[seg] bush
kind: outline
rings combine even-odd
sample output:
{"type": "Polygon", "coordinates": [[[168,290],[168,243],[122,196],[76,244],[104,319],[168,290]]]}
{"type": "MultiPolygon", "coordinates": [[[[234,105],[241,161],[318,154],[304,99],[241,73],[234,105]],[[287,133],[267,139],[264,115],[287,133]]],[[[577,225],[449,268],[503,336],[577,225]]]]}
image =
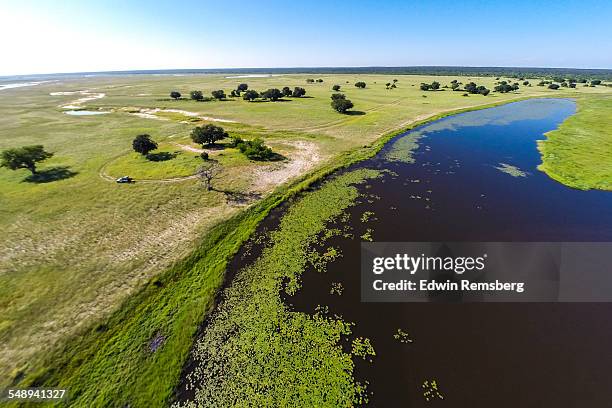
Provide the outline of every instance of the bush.
{"type": "Polygon", "coordinates": [[[323,83],[323,79],[317,79],[316,82],[319,83],[323,83]]]}
{"type": "Polygon", "coordinates": [[[360,88],[362,89],[366,87],[366,83],[361,81],[355,83],[355,87],[360,88]]]}
{"type": "Polygon", "coordinates": [[[176,100],[180,98],[181,97],[181,93],[177,91],[174,91],[170,92],[170,97],[176,100]]]}
{"type": "Polygon", "coordinates": [[[560,88],[560,86],[556,84],[549,84],[548,87],[548,89],[556,90],[560,88]]]}
{"type": "Polygon", "coordinates": [[[200,101],[204,99],[202,91],[197,90],[195,91],[191,91],[190,94],[191,99],[198,101],[200,101]]]}
{"type": "Polygon", "coordinates": [[[274,155],[272,149],[265,145],[262,139],[257,138],[250,141],[241,141],[237,146],[241,153],[245,154],[249,159],[259,161],[267,160],[271,159],[274,155]]]}
{"type": "Polygon", "coordinates": [[[191,133],[191,139],[196,143],[204,145],[204,144],[213,145],[216,141],[224,139],[228,136],[227,132],[221,127],[210,124],[207,124],[200,127],[194,128],[191,133]]]}
{"type": "Polygon", "coordinates": [[[243,92],[247,90],[248,88],[248,84],[244,83],[242,83],[238,85],[237,90],[241,92],[243,92]]]}
{"type": "Polygon", "coordinates": [[[236,147],[240,144],[244,142],[244,140],[237,136],[233,136],[230,140],[229,147],[233,147],[234,148],[236,147]]]}
{"type": "Polygon", "coordinates": [[[341,87],[340,85],[333,85],[332,90],[335,91],[339,91],[341,87]]]}
{"type": "Polygon", "coordinates": [[[283,87],[281,91],[283,96],[285,97],[289,97],[292,96],[292,92],[290,88],[286,86],[284,87],[283,87]]]}
{"type": "Polygon", "coordinates": [[[207,161],[209,158],[209,154],[206,152],[202,152],[200,155],[201,159],[205,161],[207,161]]]}
{"type": "Polygon", "coordinates": [[[307,79],[306,78],[306,83],[314,83],[314,79],[309,79],[311,78],[307,79]]]}

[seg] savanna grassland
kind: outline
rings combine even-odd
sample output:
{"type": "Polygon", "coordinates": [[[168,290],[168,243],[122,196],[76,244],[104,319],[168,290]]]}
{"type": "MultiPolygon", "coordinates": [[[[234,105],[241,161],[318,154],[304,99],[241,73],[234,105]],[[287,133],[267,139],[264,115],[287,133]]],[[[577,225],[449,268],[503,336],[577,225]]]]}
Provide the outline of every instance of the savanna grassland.
{"type": "MultiPolygon", "coordinates": [[[[335,168],[373,153],[387,135],[425,120],[453,112],[529,97],[577,97],[579,111],[542,145],[545,172],[568,185],[610,189],[609,173],[597,163],[609,163],[611,88],[603,86],[556,90],[524,85],[516,92],[463,96],[464,92],[419,90],[419,83],[435,80],[446,86],[456,77],[365,75],[291,75],[258,78],[229,78],[219,75],[97,77],[65,80],[30,87],[0,90],[0,149],[42,143],[54,156],[40,165],[40,172],[49,179],[28,181],[28,171],[0,169],[0,305],[0,388],[11,383],[60,385],[72,388],[73,401],[84,406],[158,406],[168,402],[198,326],[213,304],[228,261],[272,207],[335,168]],[[225,143],[206,152],[223,168],[208,192],[195,175],[203,148],[192,143],[188,135],[194,126],[208,123],[222,126],[230,135],[248,139],[259,137],[285,160],[255,163],[225,143]],[[257,90],[298,86],[306,88],[306,96],[276,102],[235,99],[199,102],[187,99],[191,90],[201,90],[207,96],[215,89],[232,90],[242,81],[257,90]],[[148,161],[131,150],[132,138],[141,133],[148,133],[173,159],[159,162],[148,161]],[[80,94],[52,94],[88,90],[105,96],[77,104],[81,108],[111,112],[93,116],[68,116],[60,108],[84,96],[80,94]],[[356,107],[345,116],[330,109],[331,87],[337,84],[356,107]],[[113,179],[126,174],[135,178],[137,183],[119,186],[113,179]],[[151,352],[149,345],[155,337],[163,338],[163,347],[151,352]],[[171,90],[181,91],[184,99],[172,100],[168,95],[171,90]],[[365,90],[352,86],[359,79],[367,83],[365,90]],[[323,83],[305,83],[310,77],[323,79],[323,83]],[[384,89],[396,77],[397,89],[384,89]],[[576,131],[588,142],[576,144],[576,131]],[[574,181],[585,175],[591,182],[574,181]],[[589,160],[595,152],[600,160],[589,160]]],[[[459,78],[464,84],[471,80],[493,90],[495,78],[459,78]]]]}

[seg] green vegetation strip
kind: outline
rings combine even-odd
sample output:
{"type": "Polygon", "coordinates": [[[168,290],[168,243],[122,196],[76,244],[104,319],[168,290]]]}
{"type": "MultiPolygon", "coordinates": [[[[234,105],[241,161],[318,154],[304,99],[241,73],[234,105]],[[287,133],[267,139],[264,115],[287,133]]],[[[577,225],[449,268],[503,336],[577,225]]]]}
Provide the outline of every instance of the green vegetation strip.
{"type": "Polygon", "coordinates": [[[16,387],[40,386],[69,388],[69,398],[65,402],[74,406],[103,407],[127,406],[138,407],[164,406],[170,402],[176,385],[199,326],[214,306],[215,295],[221,286],[228,262],[272,208],[338,169],[373,156],[393,137],[407,130],[452,114],[494,106],[509,102],[509,101],[459,110],[434,116],[389,133],[371,145],[337,156],[334,163],[297,181],[291,186],[280,188],[273,194],[252,207],[213,228],[191,255],[168,270],[125,302],[107,321],[90,328],[53,351],[49,351],[44,362],[24,376],[18,374],[13,382],[16,387]],[[163,340],[154,353],[150,343],[161,335],[163,340]]]}
{"type": "Polygon", "coordinates": [[[562,123],[558,129],[547,133],[546,139],[538,143],[538,147],[542,155],[543,163],[538,167],[555,180],[571,187],[585,190],[589,189],[612,190],[612,97],[591,95],[592,96],[577,99],[578,107],[578,112],[562,123]]]}
{"type": "MultiPolygon", "coordinates": [[[[364,401],[364,387],[353,379],[353,362],[350,354],[343,351],[340,340],[351,332],[351,325],[338,318],[319,311],[313,315],[292,311],[284,304],[280,294],[282,289],[293,295],[299,288],[300,276],[307,266],[310,247],[324,230],[327,222],[341,215],[344,210],[353,204],[359,193],[353,185],[378,175],[379,171],[362,169],[343,174],[327,182],[314,192],[307,194],[294,204],[282,218],[279,228],[271,233],[271,243],[257,260],[238,275],[196,347],[196,357],[200,364],[190,379],[191,386],[201,385],[197,393],[197,405],[206,407],[235,406],[248,401],[248,406],[312,406],[349,407],[364,401]]],[[[365,357],[374,353],[368,339],[361,339],[353,348],[352,354],[365,357]]]]}

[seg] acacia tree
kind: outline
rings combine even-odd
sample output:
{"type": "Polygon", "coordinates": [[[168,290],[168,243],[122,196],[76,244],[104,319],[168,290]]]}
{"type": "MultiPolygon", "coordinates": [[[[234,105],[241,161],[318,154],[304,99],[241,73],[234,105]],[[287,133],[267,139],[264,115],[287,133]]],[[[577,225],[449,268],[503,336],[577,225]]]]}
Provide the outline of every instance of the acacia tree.
{"type": "Polygon", "coordinates": [[[12,170],[18,170],[16,169],[26,168],[31,171],[32,174],[36,174],[36,163],[43,161],[53,156],[53,153],[45,151],[43,145],[33,145],[31,146],[26,146],[18,148],[9,149],[2,152],[1,158],[0,167],[6,167],[12,170]]]}
{"type": "Polygon", "coordinates": [[[158,146],[156,142],[152,140],[148,134],[142,134],[136,136],[132,143],[133,149],[134,151],[139,153],[144,156],[148,154],[151,151],[157,149],[158,146]]]}
{"type": "Polygon", "coordinates": [[[243,95],[243,99],[249,101],[250,101],[254,100],[260,96],[258,92],[254,90],[247,90],[243,95]]]}
{"type": "Polygon", "coordinates": [[[191,91],[190,94],[191,99],[198,101],[200,101],[204,99],[202,91],[196,90],[195,91],[191,91]]]}
{"type": "Polygon", "coordinates": [[[196,127],[192,130],[191,134],[191,138],[193,142],[203,145],[214,145],[216,141],[221,140],[227,137],[228,133],[221,127],[210,124],[207,124],[200,127],[196,127]]]}
{"type": "Polygon", "coordinates": [[[177,100],[181,97],[181,93],[177,91],[174,91],[170,92],[170,97],[176,100],[177,100]]]}
{"type": "Polygon", "coordinates": [[[223,90],[214,90],[216,91],[212,91],[211,94],[215,99],[220,100],[225,99],[226,97],[226,95],[223,90]]]}

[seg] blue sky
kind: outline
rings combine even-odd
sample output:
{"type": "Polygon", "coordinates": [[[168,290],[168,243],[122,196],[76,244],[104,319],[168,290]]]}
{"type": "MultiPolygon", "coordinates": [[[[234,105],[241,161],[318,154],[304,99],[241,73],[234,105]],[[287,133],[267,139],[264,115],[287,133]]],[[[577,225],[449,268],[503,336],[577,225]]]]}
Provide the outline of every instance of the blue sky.
{"type": "Polygon", "coordinates": [[[410,1],[260,1],[109,1],[67,0],[60,1],[0,0],[1,75],[60,72],[179,68],[359,66],[459,65],[472,66],[514,66],[612,68],[612,1],[576,1],[481,1],[470,0],[410,1]]]}

